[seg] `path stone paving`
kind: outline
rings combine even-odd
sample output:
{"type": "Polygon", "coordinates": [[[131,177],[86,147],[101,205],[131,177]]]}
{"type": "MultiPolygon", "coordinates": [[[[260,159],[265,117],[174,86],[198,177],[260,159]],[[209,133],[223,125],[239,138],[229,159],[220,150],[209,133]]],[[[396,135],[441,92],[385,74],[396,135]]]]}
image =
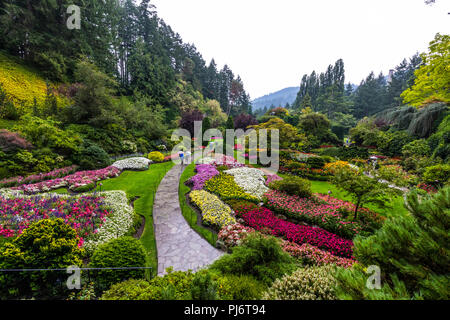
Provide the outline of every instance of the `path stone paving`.
{"type": "Polygon", "coordinates": [[[178,193],[180,176],[186,166],[175,165],[165,176],[161,182],[156,192],[153,210],[153,218],[158,258],[158,275],[165,275],[165,269],[172,266],[174,271],[186,271],[190,269],[195,271],[202,267],[209,265],[225,253],[213,247],[195,231],[191,228],[183,216],[179,204],[179,197],[178,193]]]}

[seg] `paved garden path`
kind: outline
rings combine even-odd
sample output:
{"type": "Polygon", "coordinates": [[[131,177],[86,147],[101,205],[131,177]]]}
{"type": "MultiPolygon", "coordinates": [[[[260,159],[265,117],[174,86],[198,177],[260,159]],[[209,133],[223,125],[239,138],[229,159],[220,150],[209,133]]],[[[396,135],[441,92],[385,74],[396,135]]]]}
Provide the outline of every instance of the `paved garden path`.
{"type": "Polygon", "coordinates": [[[165,176],[158,187],[155,197],[153,209],[153,217],[158,259],[158,275],[163,275],[167,267],[173,267],[174,271],[186,271],[190,269],[194,271],[210,264],[225,253],[217,249],[212,246],[189,226],[182,214],[179,204],[179,197],[178,193],[179,185],[179,179],[184,168],[179,165],[175,165],[165,176]]]}

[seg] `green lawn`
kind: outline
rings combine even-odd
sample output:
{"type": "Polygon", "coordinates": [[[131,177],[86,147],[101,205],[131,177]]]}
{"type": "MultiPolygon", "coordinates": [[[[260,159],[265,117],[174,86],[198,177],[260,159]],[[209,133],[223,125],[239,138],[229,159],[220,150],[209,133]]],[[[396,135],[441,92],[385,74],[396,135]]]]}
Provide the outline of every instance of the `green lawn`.
{"type": "MultiPolygon", "coordinates": [[[[139,198],[134,201],[134,211],[145,218],[145,229],[140,239],[149,254],[149,266],[153,267],[154,272],[157,270],[157,257],[156,244],[154,234],[152,213],[154,197],[156,191],[162,179],[165,175],[174,165],[172,161],[156,164],[151,164],[149,170],[145,171],[124,171],[119,177],[102,181],[101,191],[120,190],[124,190],[127,194],[128,198],[139,198]]],[[[97,191],[101,190],[98,186],[97,191]]]]}
{"type": "Polygon", "coordinates": [[[180,178],[179,189],[179,201],[181,210],[184,217],[191,227],[193,229],[209,242],[211,245],[215,246],[217,239],[217,235],[209,230],[198,225],[197,223],[198,218],[197,214],[194,209],[190,207],[186,200],[186,195],[190,190],[190,188],[184,184],[188,179],[194,175],[195,164],[193,163],[186,167],[182,174],[180,178]]]}

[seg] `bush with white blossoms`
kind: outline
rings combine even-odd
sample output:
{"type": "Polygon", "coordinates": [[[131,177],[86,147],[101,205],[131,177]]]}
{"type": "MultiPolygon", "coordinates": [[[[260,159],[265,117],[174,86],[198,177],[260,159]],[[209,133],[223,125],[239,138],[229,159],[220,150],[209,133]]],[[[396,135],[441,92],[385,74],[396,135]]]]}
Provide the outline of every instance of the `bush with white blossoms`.
{"type": "Polygon", "coordinates": [[[152,161],[146,158],[142,157],[132,157],[134,158],[129,158],[121,160],[116,161],[111,165],[121,170],[147,170],[149,166],[149,165],[152,161]]]}
{"type": "Polygon", "coordinates": [[[236,183],[245,190],[245,192],[254,196],[262,200],[262,196],[270,189],[265,185],[264,173],[263,171],[255,168],[242,167],[240,168],[235,168],[228,170],[224,171],[226,174],[233,175],[236,183]]]}
{"type": "Polygon", "coordinates": [[[104,222],[94,235],[94,237],[84,242],[84,247],[88,253],[92,253],[99,245],[107,242],[112,239],[120,237],[128,233],[131,229],[133,225],[134,211],[128,203],[127,197],[125,191],[114,190],[116,191],[108,191],[96,193],[98,195],[104,197],[104,203],[112,212],[106,217],[104,222]]]}

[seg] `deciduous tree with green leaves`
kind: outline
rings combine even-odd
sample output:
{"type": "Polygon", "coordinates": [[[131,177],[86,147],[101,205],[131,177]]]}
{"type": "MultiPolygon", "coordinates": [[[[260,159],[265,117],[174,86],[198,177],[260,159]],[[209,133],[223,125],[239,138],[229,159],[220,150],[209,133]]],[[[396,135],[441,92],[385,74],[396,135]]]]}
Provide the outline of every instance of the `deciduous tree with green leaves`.
{"type": "Polygon", "coordinates": [[[423,53],[421,56],[423,64],[415,73],[416,78],[413,86],[405,90],[401,95],[404,103],[417,107],[421,106],[427,102],[436,101],[450,102],[450,36],[437,33],[433,41],[430,42],[428,53],[423,53]]]}
{"type": "Polygon", "coordinates": [[[343,167],[336,170],[334,175],[331,179],[331,182],[336,185],[340,189],[352,197],[354,204],[355,202],[354,220],[357,220],[358,216],[357,217],[358,209],[360,208],[365,204],[374,204],[381,208],[385,208],[389,206],[387,204],[390,199],[396,193],[395,189],[391,189],[387,184],[379,182],[379,181],[364,174],[364,169],[356,170],[349,167],[343,167]]]}

